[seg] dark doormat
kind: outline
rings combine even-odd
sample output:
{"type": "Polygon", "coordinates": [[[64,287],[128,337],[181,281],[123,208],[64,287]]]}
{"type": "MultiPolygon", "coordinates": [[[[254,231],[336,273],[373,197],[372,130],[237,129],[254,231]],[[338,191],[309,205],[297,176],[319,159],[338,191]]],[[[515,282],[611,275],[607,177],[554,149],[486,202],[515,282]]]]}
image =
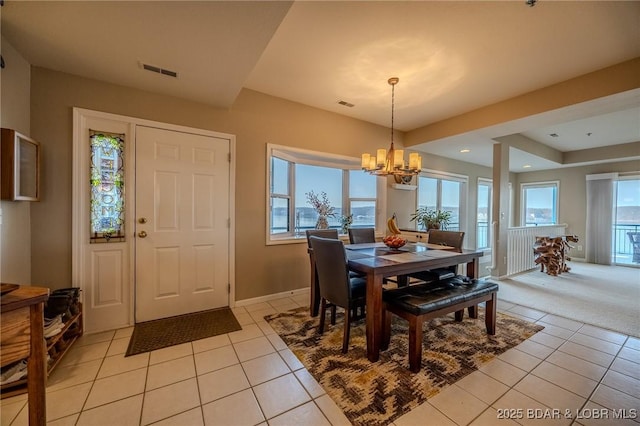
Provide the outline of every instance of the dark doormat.
{"type": "Polygon", "coordinates": [[[198,312],[144,322],[136,324],[125,356],[129,356],[209,337],[240,330],[242,329],[230,308],[226,307],[217,309],[198,312]]]}

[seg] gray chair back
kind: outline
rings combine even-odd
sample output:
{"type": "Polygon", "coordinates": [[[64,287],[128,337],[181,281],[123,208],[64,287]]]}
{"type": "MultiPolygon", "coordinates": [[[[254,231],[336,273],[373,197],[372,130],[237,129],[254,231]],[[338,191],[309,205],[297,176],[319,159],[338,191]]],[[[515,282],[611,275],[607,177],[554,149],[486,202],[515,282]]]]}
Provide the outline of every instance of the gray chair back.
{"type": "Polygon", "coordinates": [[[462,249],[465,232],[459,231],[451,231],[437,230],[431,229],[429,233],[428,243],[433,244],[439,244],[454,247],[459,250],[462,249]]]}
{"type": "Polygon", "coordinates": [[[319,283],[320,295],[327,300],[341,307],[349,307],[351,298],[351,288],[346,254],[344,244],[339,240],[310,236],[309,239],[315,260],[317,275],[319,283]]]}
{"type": "Polygon", "coordinates": [[[323,238],[327,238],[337,240],[339,239],[338,230],[336,229],[314,229],[312,230],[306,230],[306,234],[308,245],[308,247],[312,247],[311,246],[309,239],[312,236],[317,236],[323,238]]]}
{"type": "Polygon", "coordinates": [[[375,243],[375,228],[349,228],[348,230],[349,240],[351,244],[370,243],[375,243]]]}

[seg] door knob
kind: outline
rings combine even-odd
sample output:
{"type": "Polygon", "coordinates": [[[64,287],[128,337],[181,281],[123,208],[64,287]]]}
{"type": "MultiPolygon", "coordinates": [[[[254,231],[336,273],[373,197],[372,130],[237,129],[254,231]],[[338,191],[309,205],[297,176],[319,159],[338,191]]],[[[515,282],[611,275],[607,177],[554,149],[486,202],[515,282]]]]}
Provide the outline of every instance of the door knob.
{"type": "Polygon", "coordinates": [[[146,231],[140,231],[138,234],[139,237],[141,238],[145,238],[147,235],[146,231]]]}
{"type": "Polygon", "coordinates": [[[138,219],[138,222],[141,224],[143,224],[147,222],[147,219],[144,217],[142,217],[138,219]]]}

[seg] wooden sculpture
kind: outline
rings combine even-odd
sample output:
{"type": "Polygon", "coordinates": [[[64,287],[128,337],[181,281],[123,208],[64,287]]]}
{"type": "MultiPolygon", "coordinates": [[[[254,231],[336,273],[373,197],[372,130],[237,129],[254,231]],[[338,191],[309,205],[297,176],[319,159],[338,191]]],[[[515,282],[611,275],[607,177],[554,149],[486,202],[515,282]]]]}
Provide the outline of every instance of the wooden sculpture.
{"type": "Polygon", "coordinates": [[[535,263],[541,266],[541,272],[544,272],[546,266],[547,275],[557,276],[562,273],[570,270],[566,262],[572,259],[568,255],[569,250],[573,248],[568,242],[578,242],[578,237],[574,235],[564,235],[566,236],[551,237],[545,236],[537,237],[533,247],[535,259],[535,263]]]}

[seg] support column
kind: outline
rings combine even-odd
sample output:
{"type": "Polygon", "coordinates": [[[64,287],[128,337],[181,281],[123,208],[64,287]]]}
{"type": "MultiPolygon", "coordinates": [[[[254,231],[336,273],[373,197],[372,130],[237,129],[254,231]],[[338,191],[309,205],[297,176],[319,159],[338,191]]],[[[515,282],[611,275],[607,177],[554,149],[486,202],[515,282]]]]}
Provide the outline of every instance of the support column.
{"type": "Polygon", "coordinates": [[[496,266],[491,271],[491,276],[497,278],[505,276],[507,272],[507,236],[509,217],[509,144],[498,143],[493,145],[493,185],[492,210],[493,214],[491,228],[493,235],[494,244],[492,250],[492,255],[493,259],[492,266],[496,266]]]}

